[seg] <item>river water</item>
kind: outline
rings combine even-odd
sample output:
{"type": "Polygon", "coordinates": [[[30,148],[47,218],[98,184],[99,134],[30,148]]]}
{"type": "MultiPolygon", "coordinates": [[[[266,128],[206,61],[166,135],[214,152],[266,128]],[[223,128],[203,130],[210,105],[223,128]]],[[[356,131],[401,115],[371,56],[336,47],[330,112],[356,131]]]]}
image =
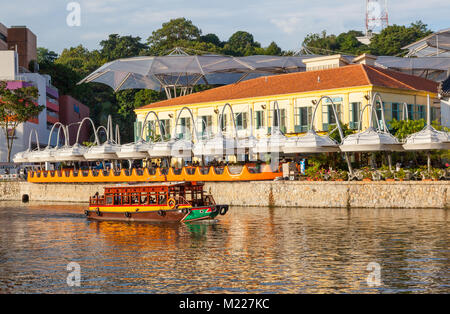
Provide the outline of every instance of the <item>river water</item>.
{"type": "Polygon", "coordinates": [[[215,223],[180,224],[103,222],[87,221],[83,215],[84,206],[78,205],[25,205],[13,203],[1,203],[0,208],[0,293],[256,293],[450,293],[450,287],[448,227],[448,210],[315,209],[251,208],[233,207],[215,223]],[[70,262],[79,263],[81,279],[79,287],[69,287],[66,279],[73,269],[66,270],[70,262]]]}

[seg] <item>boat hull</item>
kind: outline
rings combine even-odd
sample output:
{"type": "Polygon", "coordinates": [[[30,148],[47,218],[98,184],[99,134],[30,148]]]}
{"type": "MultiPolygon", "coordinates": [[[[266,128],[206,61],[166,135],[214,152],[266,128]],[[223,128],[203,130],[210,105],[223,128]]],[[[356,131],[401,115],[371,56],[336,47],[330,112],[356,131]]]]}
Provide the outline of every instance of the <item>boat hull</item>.
{"type": "Polygon", "coordinates": [[[213,206],[191,207],[187,207],[179,209],[155,209],[151,210],[143,209],[142,210],[138,207],[127,208],[125,207],[111,209],[107,207],[89,207],[89,210],[85,210],[85,215],[89,220],[112,221],[146,222],[190,222],[204,220],[212,220],[220,214],[224,215],[228,210],[228,205],[211,205],[213,206]]]}

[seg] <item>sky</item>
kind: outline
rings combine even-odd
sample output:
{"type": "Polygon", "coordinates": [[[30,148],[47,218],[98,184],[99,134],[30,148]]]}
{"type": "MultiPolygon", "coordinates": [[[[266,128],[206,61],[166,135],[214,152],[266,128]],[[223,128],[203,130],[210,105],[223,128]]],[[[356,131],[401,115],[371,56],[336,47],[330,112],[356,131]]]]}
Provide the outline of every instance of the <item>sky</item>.
{"type": "MultiPolygon", "coordinates": [[[[38,36],[38,47],[44,47],[59,53],[64,49],[81,44],[91,50],[99,48],[99,42],[112,34],[139,36],[145,41],[153,31],[161,27],[162,23],[174,18],[185,17],[202,30],[203,34],[214,33],[223,41],[227,40],[234,32],[242,30],[253,34],[254,38],[265,47],[274,41],[284,50],[299,50],[304,37],[310,33],[319,33],[325,30],[329,33],[336,34],[350,30],[365,30],[365,0],[243,0],[193,0],[187,1],[173,0],[15,0],[4,2],[0,6],[0,22],[8,27],[15,25],[26,25],[38,36]],[[73,17],[76,12],[73,6],[68,11],[68,5],[71,1],[79,4],[80,25],[70,26],[78,21],[70,18],[67,24],[67,16],[73,17]]],[[[389,24],[407,25],[420,19],[433,30],[449,28],[450,0],[388,0],[389,24]]]]}

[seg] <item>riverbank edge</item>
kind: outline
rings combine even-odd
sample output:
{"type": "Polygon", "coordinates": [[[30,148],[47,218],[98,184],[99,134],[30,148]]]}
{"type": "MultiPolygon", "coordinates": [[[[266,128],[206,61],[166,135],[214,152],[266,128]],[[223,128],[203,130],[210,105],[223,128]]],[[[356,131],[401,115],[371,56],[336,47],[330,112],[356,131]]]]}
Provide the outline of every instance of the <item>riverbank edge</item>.
{"type": "MultiPolygon", "coordinates": [[[[353,181],[349,182],[311,181],[260,181],[256,182],[205,182],[205,190],[214,196],[216,203],[236,206],[259,207],[336,208],[397,208],[401,209],[414,208],[432,208],[445,209],[450,207],[450,181],[414,181],[392,182],[381,181],[367,182],[353,181]]],[[[32,202],[48,202],[87,203],[90,197],[97,192],[102,193],[105,186],[110,186],[114,184],[36,184],[25,182],[12,181],[8,182],[0,182],[0,201],[21,201],[25,195],[32,202]]]]}

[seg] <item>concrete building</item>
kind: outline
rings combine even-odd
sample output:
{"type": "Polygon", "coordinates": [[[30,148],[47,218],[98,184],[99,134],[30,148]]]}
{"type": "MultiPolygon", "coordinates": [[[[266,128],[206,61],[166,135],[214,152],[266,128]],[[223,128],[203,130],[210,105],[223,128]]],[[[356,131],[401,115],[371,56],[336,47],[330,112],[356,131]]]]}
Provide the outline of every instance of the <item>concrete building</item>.
{"type": "MultiPolygon", "coordinates": [[[[252,124],[254,136],[261,137],[269,133],[272,125],[274,102],[278,103],[280,110],[281,129],[288,134],[304,133],[308,130],[314,108],[314,102],[324,95],[330,96],[336,105],[340,121],[353,129],[358,129],[361,111],[375,92],[379,93],[383,99],[387,124],[394,118],[401,119],[403,103],[407,104],[410,119],[426,118],[427,94],[433,99],[432,110],[432,120],[440,120],[440,106],[437,100],[438,83],[422,78],[373,66],[373,57],[369,55],[360,56],[353,61],[359,64],[350,64],[340,55],[305,60],[307,71],[259,78],[217,88],[173,99],[153,103],[135,110],[137,117],[134,134],[139,134],[145,115],[152,110],[157,112],[167,135],[173,129],[177,115],[185,105],[193,110],[199,134],[204,136],[209,128],[213,134],[217,131],[220,113],[227,102],[232,106],[236,119],[238,137],[250,136],[250,126],[252,124]],[[250,111],[253,111],[253,123],[250,124],[250,111]]],[[[327,131],[336,122],[329,102],[325,101],[319,106],[314,124],[317,131],[327,131]]],[[[192,128],[188,112],[184,110],[179,125],[192,128]]],[[[369,113],[366,109],[362,119],[362,129],[368,128],[369,113]]],[[[224,120],[228,130],[232,130],[230,113],[226,112],[224,120]]],[[[151,115],[149,124],[152,129],[155,124],[151,115]]]]}
{"type": "Polygon", "coordinates": [[[13,26],[8,28],[7,37],[8,50],[17,50],[19,57],[19,66],[28,69],[30,61],[37,61],[37,39],[36,35],[32,32],[25,26],[13,26]]]}
{"type": "MultiPolygon", "coordinates": [[[[64,124],[69,126],[69,144],[73,145],[76,141],[78,127],[81,120],[86,117],[89,117],[90,111],[88,107],[72,97],[68,95],[64,95],[59,97],[59,114],[60,122],[64,124]]],[[[79,142],[89,141],[89,136],[93,132],[89,129],[91,125],[85,124],[82,129],[81,128],[79,142]]]]}
{"type": "Polygon", "coordinates": [[[6,26],[0,23],[0,50],[6,50],[8,49],[7,38],[8,34],[8,30],[6,26]]]}
{"type": "MultiPolygon", "coordinates": [[[[16,130],[14,143],[11,155],[11,158],[15,153],[28,149],[29,134],[33,128],[39,133],[39,145],[43,147],[47,146],[49,133],[54,124],[59,121],[59,105],[58,101],[59,95],[57,89],[51,85],[51,78],[47,75],[43,75],[36,73],[18,72],[18,54],[14,51],[8,50],[6,51],[0,51],[0,79],[7,82],[8,88],[13,90],[19,88],[33,86],[38,89],[39,96],[36,102],[40,105],[45,106],[45,109],[40,113],[38,117],[20,125],[16,130]]],[[[4,144],[2,145],[6,140],[2,131],[0,135],[0,161],[7,161],[7,150],[4,144]]],[[[56,134],[51,141],[51,145],[56,145],[56,134]]],[[[33,136],[32,141],[33,148],[38,144],[33,136]]]]}

